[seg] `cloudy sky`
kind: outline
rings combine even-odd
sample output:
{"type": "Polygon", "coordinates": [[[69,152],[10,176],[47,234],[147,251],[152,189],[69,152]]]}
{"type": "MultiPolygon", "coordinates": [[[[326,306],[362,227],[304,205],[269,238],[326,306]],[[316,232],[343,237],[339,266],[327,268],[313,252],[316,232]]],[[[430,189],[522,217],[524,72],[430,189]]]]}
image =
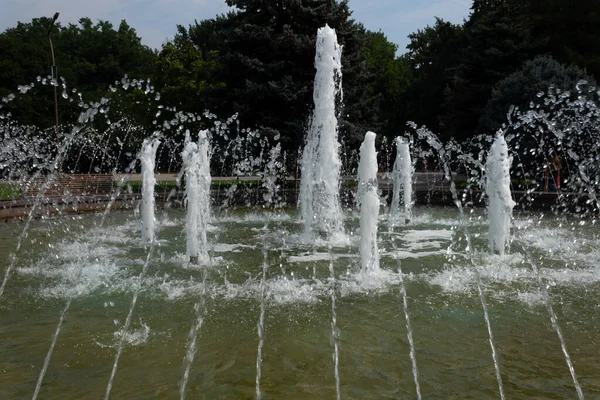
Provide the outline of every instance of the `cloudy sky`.
{"type": "MultiPolygon", "coordinates": [[[[63,25],[77,22],[79,18],[86,16],[96,20],[100,19],[109,21],[116,25],[123,19],[136,29],[144,44],[154,48],[160,48],[161,44],[173,36],[177,24],[190,25],[195,19],[199,21],[227,11],[227,7],[224,0],[1,0],[0,31],[16,25],[17,21],[27,22],[35,17],[46,16],[51,17],[56,11],[60,12],[60,20],[63,25]]],[[[387,35],[388,39],[399,45],[399,53],[403,53],[408,40],[407,35],[434,22],[434,17],[437,16],[454,23],[461,23],[468,15],[472,0],[349,0],[354,19],[364,24],[366,28],[375,31],[381,30],[387,35]]]]}

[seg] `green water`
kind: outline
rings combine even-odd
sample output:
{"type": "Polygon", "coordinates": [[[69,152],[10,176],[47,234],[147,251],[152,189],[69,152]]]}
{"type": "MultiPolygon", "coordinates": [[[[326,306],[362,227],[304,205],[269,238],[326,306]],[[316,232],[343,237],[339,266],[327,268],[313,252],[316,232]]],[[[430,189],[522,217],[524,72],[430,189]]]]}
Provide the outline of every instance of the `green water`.
{"type": "MultiPolygon", "coordinates": [[[[254,399],[260,306],[260,278],[263,266],[263,242],[268,243],[265,320],[261,389],[264,399],[319,399],[336,397],[331,326],[332,313],[327,247],[304,243],[297,237],[303,227],[291,217],[242,212],[217,216],[209,235],[214,265],[210,267],[186,266],[183,211],[175,210],[159,216],[159,245],[153,252],[111,392],[111,399],[178,399],[189,331],[195,320],[194,306],[202,296],[201,283],[206,275],[203,316],[186,399],[254,399]]],[[[383,220],[380,229],[381,266],[385,273],[369,279],[358,275],[357,243],[334,248],[337,326],[340,331],[339,373],[342,399],[416,399],[416,394],[393,245],[398,246],[406,284],[422,398],[439,399],[483,399],[500,397],[483,313],[469,258],[465,256],[464,234],[456,231],[456,210],[421,209],[412,224],[397,228],[391,237],[383,220]]],[[[113,213],[102,228],[94,227],[101,218],[89,215],[33,222],[0,302],[0,399],[31,398],[67,297],[74,294],[41,388],[39,399],[83,399],[104,397],[116,353],[120,335],[148,250],[139,241],[139,222],[135,214],[113,213]]],[[[530,250],[545,279],[581,388],[588,399],[600,396],[599,364],[600,242],[593,226],[566,219],[538,221],[537,216],[518,216],[519,235],[507,257],[487,255],[485,216],[473,214],[469,231],[474,241],[474,261],[481,274],[507,399],[554,399],[577,398],[574,386],[530,263],[516,251],[523,246],[530,250]]],[[[0,227],[0,271],[3,276],[24,224],[6,223],[0,227]]],[[[351,216],[346,222],[347,232],[353,232],[359,223],[351,216]]]]}

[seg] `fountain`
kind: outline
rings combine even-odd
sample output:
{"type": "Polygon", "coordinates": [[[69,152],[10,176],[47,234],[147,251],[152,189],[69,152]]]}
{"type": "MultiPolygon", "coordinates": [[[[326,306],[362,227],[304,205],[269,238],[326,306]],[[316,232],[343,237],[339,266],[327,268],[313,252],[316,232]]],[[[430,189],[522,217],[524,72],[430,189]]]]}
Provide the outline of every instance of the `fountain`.
{"type": "Polygon", "coordinates": [[[143,143],[140,157],[142,169],[141,170],[143,191],[140,206],[142,222],[143,226],[142,231],[142,237],[146,242],[150,242],[154,241],[155,229],[155,206],[154,187],[156,183],[154,172],[156,152],[160,142],[158,139],[146,139],[143,143]]]}
{"type": "Polygon", "coordinates": [[[360,230],[359,251],[361,262],[361,271],[366,272],[379,270],[379,252],[377,242],[377,222],[379,214],[380,203],[379,199],[377,175],[377,154],[375,150],[375,140],[376,134],[372,132],[367,132],[360,148],[360,160],[358,174],[357,204],[360,210],[360,230]]]}
{"type": "Polygon", "coordinates": [[[486,180],[486,184],[485,188],[488,199],[489,236],[490,250],[497,254],[503,255],[509,243],[510,237],[510,226],[512,218],[512,213],[515,203],[512,198],[510,187],[510,168],[512,160],[508,153],[508,148],[505,140],[502,135],[497,135],[490,149],[487,159],[485,172],[486,180]]]}
{"type": "Polygon", "coordinates": [[[211,179],[209,166],[210,166],[209,146],[208,142],[207,131],[203,130],[199,134],[198,144],[190,141],[189,132],[186,132],[185,146],[182,155],[185,174],[185,200],[187,207],[186,227],[187,237],[187,254],[191,264],[197,264],[201,259],[203,263],[208,263],[208,250],[207,233],[208,223],[210,219],[210,187],[211,179]]]}
{"type": "MultiPolygon", "coordinates": [[[[0,226],[0,272],[4,277],[0,292],[1,360],[0,397],[53,399],[99,397],[118,399],[178,398],[382,398],[573,398],[600,392],[596,351],[600,321],[595,305],[600,301],[600,237],[597,231],[597,154],[600,113],[596,94],[582,84],[569,97],[553,89],[537,98],[529,110],[512,110],[501,135],[480,137],[467,144],[443,143],[428,129],[408,126],[404,143],[397,141],[400,171],[411,171],[412,160],[437,157],[443,180],[428,198],[448,196],[450,208],[418,203],[410,211],[410,223],[398,224],[379,214],[375,133],[368,132],[361,147],[357,194],[359,209],[339,205],[339,177],[337,150],[333,136],[323,140],[324,127],[335,127],[335,91],[326,91],[340,84],[335,79],[317,86],[310,138],[301,167],[310,179],[303,181],[300,212],[286,204],[284,152],[279,144],[237,125],[235,117],[222,122],[210,114],[195,115],[164,106],[148,82],[125,78],[114,86],[116,99],[134,88],[148,93],[148,107],[157,118],[151,140],[129,118],[116,115],[110,99],[81,104],[81,118],[65,130],[63,147],[55,149],[54,134],[19,125],[3,112],[0,129],[4,142],[0,164],[5,183],[21,189],[23,194],[2,204],[2,210],[25,209],[24,224],[12,219],[0,226]],[[544,156],[556,148],[568,172],[559,193],[541,193],[544,156]],[[66,178],[60,173],[114,176],[106,193],[79,193],[63,185],[66,178]],[[180,172],[184,189],[174,183],[164,191],[152,182],[154,168],[174,178],[180,172]],[[459,182],[454,172],[458,162],[465,166],[467,179],[459,182]],[[342,246],[329,238],[344,230],[349,238],[342,246]],[[331,205],[311,200],[324,192],[331,205]],[[95,213],[76,213],[91,205],[95,213]],[[142,177],[134,174],[141,159],[142,177]],[[318,103],[327,92],[328,103],[318,103]],[[189,132],[200,132],[197,142],[189,132]],[[132,212],[139,203],[141,216],[132,212]]],[[[335,77],[339,53],[331,30],[321,30],[318,45],[330,48],[318,57],[335,77]]],[[[81,96],[61,83],[64,94],[78,104],[81,96]]],[[[21,88],[18,96],[28,96],[42,80],[21,88]]]]}
{"type": "Polygon", "coordinates": [[[409,145],[405,139],[401,137],[397,137],[395,141],[396,143],[396,159],[394,163],[392,173],[393,193],[390,208],[390,226],[393,226],[400,213],[400,205],[402,202],[404,219],[406,224],[410,223],[413,202],[412,198],[414,167],[411,160],[409,145]]]}
{"type": "Polygon", "coordinates": [[[339,195],[341,162],[339,156],[338,131],[336,113],[336,98],[341,95],[341,54],[342,48],[337,43],[335,31],[327,26],[318,30],[315,61],[316,71],[314,87],[314,113],[311,119],[305,147],[302,156],[301,167],[302,171],[299,201],[306,234],[321,232],[332,238],[338,237],[343,233],[342,214],[339,195]]]}

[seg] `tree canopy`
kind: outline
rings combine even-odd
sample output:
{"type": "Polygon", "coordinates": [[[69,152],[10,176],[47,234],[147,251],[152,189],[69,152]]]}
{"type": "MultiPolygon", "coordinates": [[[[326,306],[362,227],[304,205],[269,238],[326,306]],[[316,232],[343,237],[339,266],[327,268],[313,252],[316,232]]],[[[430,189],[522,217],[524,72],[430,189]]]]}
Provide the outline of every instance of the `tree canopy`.
{"type": "Polygon", "coordinates": [[[577,67],[573,66],[566,67],[549,56],[544,55],[525,62],[521,68],[503,79],[493,88],[491,97],[485,107],[483,116],[480,121],[480,132],[494,132],[507,122],[507,115],[512,107],[517,107],[523,110],[527,110],[535,99],[544,95],[550,88],[557,89],[565,93],[569,92],[575,89],[579,82],[584,81],[591,85],[595,85],[594,79],[577,67]]]}
{"type": "MultiPolygon", "coordinates": [[[[56,25],[50,32],[54,45],[59,76],[88,98],[110,97],[109,86],[126,75],[151,80],[156,89],[162,93],[162,103],[179,110],[201,113],[207,110],[223,118],[238,114],[241,127],[260,130],[261,135],[279,138],[290,159],[294,159],[303,143],[313,105],[312,99],[316,32],[327,23],[336,30],[338,41],[342,44],[343,106],[339,111],[340,137],[347,147],[356,148],[368,129],[390,138],[404,133],[407,120],[425,125],[438,132],[441,139],[462,141],[481,133],[492,133],[501,124],[510,105],[527,106],[528,98],[547,85],[567,85],[582,76],[593,82],[600,73],[600,2],[580,0],[473,0],[470,14],[461,25],[436,18],[434,23],[409,35],[410,41],[404,54],[387,39],[385,32],[371,32],[353,18],[348,0],[225,0],[235,10],[186,26],[177,26],[175,36],[156,52],[143,45],[135,30],[123,20],[117,28],[108,22],[82,18],[78,24],[56,25]]],[[[49,75],[51,62],[48,35],[51,19],[43,17],[19,23],[0,34],[0,97],[15,92],[19,86],[49,75]]],[[[51,86],[40,86],[11,103],[13,116],[23,123],[47,127],[53,124],[53,99],[51,86]]],[[[124,112],[139,115],[141,123],[151,127],[153,118],[138,106],[138,94],[130,93],[119,100],[124,112]]],[[[77,106],[59,97],[60,120],[79,112],[77,106]]]]}
{"type": "MultiPolygon", "coordinates": [[[[139,76],[150,76],[155,58],[154,52],[142,44],[134,29],[123,20],[116,30],[108,21],[99,21],[95,24],[88,18],[81,18],[78,25],[70,24],[63,26],[58,22],[50,29],[53,20],[45,17],[33,19],[29,24],[19,22],[15,28],[9,28],[0,35],[0,95],[5,96],[10,93],[15,92],[18,86],[30,84],[38,77],[45,78],[51,74],[51,55],[48,37],[52,38],[58,75],[65,80],[70,88],[76,88],[87,97],[96,97],[108,91],[108,86],[126,75],[139,76]]],[[[48,86],[35,87],[32,95],[19,97],[11,106],[13,114],[23,123],[46,127],[54,123],[52,87],[48,86]]],[[[59,96],[60,119],[71,118],[78,113],[76,105],[68,102],[59,96]]]]}
{"type": "MultiPolygon", "coordinates": [[[[328,0],[298,1],[272,0],[268,1],[230,0],[228,4],[236,7],[237,11],[195,24],[187,28],[179,27],[173,43],[189,42],[188,49],[193,48],[202,63],[212,63],[218,67],[214,72],[213,79],[220,84],[205,88],[205,106],[212,111],[222,115],[238,113],[240,121],[244,126],[261,129],[265,134],[281,137],[285,150],[298,149],[302,144],[312,103],[316,33],[318,29],[326,24],[335,29],[339,41],[343,46],[343,58],[344,111],[340,116],[342,133],[348,138],[356,140],[366,129],[373,115],[363,108],[372,107],[374,103],[367,95],[367,87],[370,81],[370,71],[365,64],[366,54],[363,50],[366,39],[366,29],[351,19],[351,13],[346,1],[339,2],[328,0]]],[[[167,44],[159,56],[159,66],[166,51],[172,44],[167,44]]]]}

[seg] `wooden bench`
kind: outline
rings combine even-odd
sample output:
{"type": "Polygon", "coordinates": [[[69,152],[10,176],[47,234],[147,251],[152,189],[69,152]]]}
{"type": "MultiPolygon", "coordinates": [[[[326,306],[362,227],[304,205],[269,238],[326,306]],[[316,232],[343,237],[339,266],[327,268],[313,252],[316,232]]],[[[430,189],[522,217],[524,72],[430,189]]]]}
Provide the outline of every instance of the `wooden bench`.
{"type": "MultiPolygon", "coordinates": [[[[112,174],[59,174],[54,180],[49,183],[44,193],[44,197],[63,197],[105,195],[110,194],[113,188],[113,178],[112,174]]],[[[48,177],[41,177],[25,183],[22,190],[22,197],[27,198],[32,198],[37,196],[47,182],[48,177]]]]}

